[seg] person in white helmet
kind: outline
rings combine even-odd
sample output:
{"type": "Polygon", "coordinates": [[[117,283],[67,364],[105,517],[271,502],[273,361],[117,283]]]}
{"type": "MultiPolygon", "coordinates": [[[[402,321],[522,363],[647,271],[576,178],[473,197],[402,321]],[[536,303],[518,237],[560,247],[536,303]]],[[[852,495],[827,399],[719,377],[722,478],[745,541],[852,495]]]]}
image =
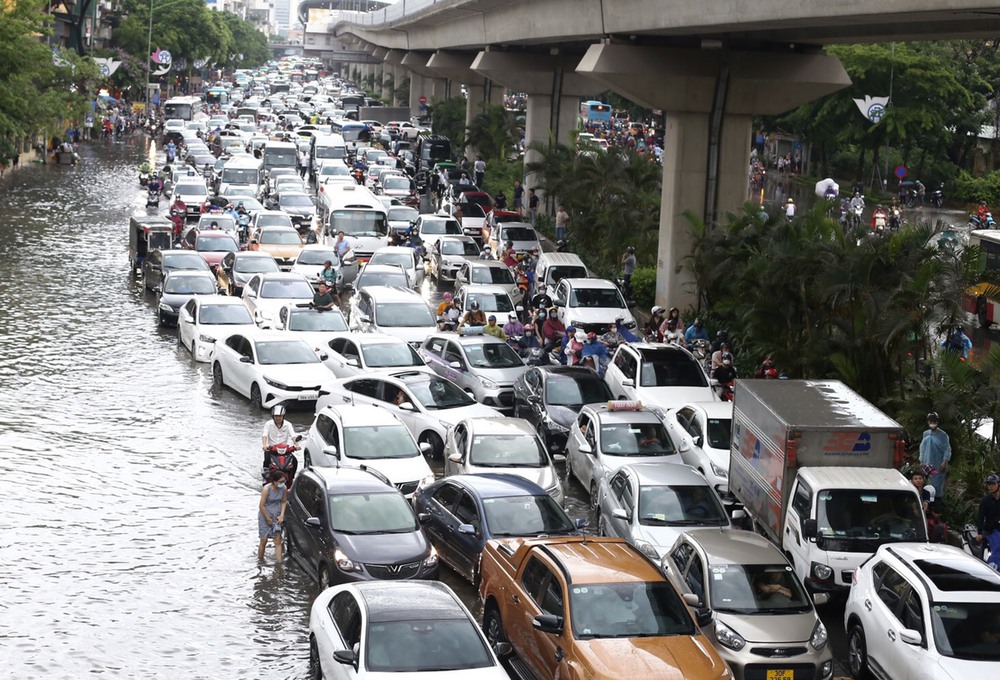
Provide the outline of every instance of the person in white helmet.
{"type": "Polygon", "coordinates": [[[268,449],[273,446],[280,445],[289,445],[293,451],[297,448],[295,442],[295,433],[291,424],[285,419],[286,407],[280,404],[272,407],[272,418],[264,427],[262,435],[262,446],[264,453],[264,468],[268,468],[268,449]]]}
{"type": "Polygon", "coordinates": [[[794,218],[796,208],[795,203],[793,198],[788,198],[786,204],[785,212],[788,219],[794,218]]]}

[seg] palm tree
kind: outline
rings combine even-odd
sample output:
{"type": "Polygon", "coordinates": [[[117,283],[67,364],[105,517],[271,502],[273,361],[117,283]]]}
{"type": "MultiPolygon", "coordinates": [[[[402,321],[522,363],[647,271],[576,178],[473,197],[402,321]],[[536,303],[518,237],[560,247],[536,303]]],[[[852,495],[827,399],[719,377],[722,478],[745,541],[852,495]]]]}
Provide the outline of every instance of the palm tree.
{"type": "Polygon", "coordinates": [[[488,161],[505,159],[507,150],[516,142],[518,130],[513,118],[502,105],[485,105],[481,113],[474,117],[466,130],[464,145],[473,148],[488,161]]]}

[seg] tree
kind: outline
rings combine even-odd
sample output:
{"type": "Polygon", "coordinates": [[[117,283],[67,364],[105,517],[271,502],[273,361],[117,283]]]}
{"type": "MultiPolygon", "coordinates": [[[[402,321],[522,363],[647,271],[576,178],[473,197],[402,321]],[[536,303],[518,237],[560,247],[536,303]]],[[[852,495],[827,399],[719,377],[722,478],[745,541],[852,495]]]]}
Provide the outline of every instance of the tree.
{"type": "Polygon", "coordinates": [[[456,147],[464,138],[465,107],[466,103],[464,98],[452,98],[445,100],[435,101],[427,108],[432,117],[432,133],[447,136],[456,147]]]}
{"type": "Polygon", "coordinates": [[[481,113],[475,116],[466,130],[463,146],[472,147],[487,160],[500,160],[505,158],[507,150],[516,142],[518,130],[514,120],[504,107],[499,105],[485,105],[481,113]]]}

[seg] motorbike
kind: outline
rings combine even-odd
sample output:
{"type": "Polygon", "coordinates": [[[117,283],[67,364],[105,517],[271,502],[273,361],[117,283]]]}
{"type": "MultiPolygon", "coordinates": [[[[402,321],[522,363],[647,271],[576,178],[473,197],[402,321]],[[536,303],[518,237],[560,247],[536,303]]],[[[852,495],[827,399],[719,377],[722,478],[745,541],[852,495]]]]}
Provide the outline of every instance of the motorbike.
{"type": "Polygon", "coordinates": [[[897,232],[901,226],[902,222],[901,210],[898,207],[894,207],[890,209],[888,220],[888,226],[890,231],[897,232]]]}
{"type": "Polygon", "coordinates": [[[139,172],[139,183],[141,187],[146,187],[148,183],[151,176],[150,172],[139,172]]]}
{"type": "Polygon", "coordinates": [[[936,208],[940,209],[943,204],[943,186],[939,186],[938,188],[934,190],[931,194],[930,201],[936,208]]]}
{"type": "Polygon", "coordinates": [[[293,454],[296,448],[295,445],[279,444],[267,448],[267,465],[262,471],[262,478],[266,480],[270,473],[276,470],[284,473],[286,487],[290,487],[294,478],[298,465],[297,457],[293,454]]]}
{"type": "Polygon", "coordinates": [[[458,323],[458,318],[456,317],[442,315],[437,317],[437,322],[441,331],[446,332],[453,332],[456,330],[458,323]]]}
{"type": "Polygon", "coordinates": [[[154,188],[150,188],[147,193],[146,206],[148,208],[155,208],[159,206],[160,198],[160,191],[154,188]]]}
{"type": "Polygon", "coordinates": [[[971,214],[969,219],[968,226],[972,229],[995,229],[997,225],[991,213],[988,211],[982,220],[977,214],[971,214]]]}
{"type": "Polygon", "coordinates": [[[241,243],[245,243],[248,241],[249,235],[250,215],[246,213],[241,213],[237,219],[237,226],[238,236],[241,243]]]}
{"type": "Polygon", "coordinates": [[[695,339],[689,343],[688,348],[701,365],[705,365],[706,361],[710,362],[711,353],[710,351],[710,344],[708,340],[700,339],[695,339]]]}
{"type": "Polygon", "coordinates": [[[542,347],[533,347],[526,350],[521,350],[520,355],[525,364],[529,366],[538,366],[547,365],[549,362],[549,358],[542,347]]]}
{"type": "Polygon", "coordinates": [[[878,236],[883,234],[887,225],[887,214],[883,211],[876,211],[873,216],[870,231],[870,236],[878,236]]]}
{"type": "Polygon", "coordinates": [[[712,387],[717,393],[721,401],[733,402],[734,386],[734,382],[732,381],[725,383],[720,383],[713,379],[712,383],[713,383],[712,387]]]}
{"type": "Polygon", "coordinates": [[[864,210],[864,203],[860,203],[857,205],[850,205],[848,212],[848,223],[851,229],[857,229],[861,227],[862,221],[862,214],[864,210]]]}

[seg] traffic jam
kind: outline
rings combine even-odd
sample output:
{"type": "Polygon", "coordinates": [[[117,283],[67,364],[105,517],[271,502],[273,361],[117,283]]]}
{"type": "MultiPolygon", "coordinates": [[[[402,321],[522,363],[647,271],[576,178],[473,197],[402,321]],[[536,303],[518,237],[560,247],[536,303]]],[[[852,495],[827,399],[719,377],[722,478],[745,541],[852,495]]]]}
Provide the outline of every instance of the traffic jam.
{"type": "Polygon", "coordinates": [[[522,212],[505,210],[477,187],[449,140],[411,121],[377,121],[363,92],[303,60],[285,58],[273,69],[239,72],[214,88],[212,102],[185,96],[165,102],[162,133],[154,137],[141,179],[149,197],[128,225],[130,273],[141,281],[161,327],[175,328],[179,344],[211,375],[212,389],[231,391],[261,411],[262,453],[259,548],[303,571],[320,587],[309,617],[309,674],[315,678],[373,678],[391,674],[433,678],[668,678],[764,680],[827,680],[847,670],[854,678],[968,678],[1000,663],[1000,575],[961,549],[930,541],[920,492],[902,472],[904,432],[900,425],[837,380],[737,380],[727,400],[710,378],[711,360],[676,345],[645,341],[617,283],[593,277],[577,254],[551,251],[522,212]],[[479,597],[474,606],[439,578],[446,571],[479,597]],[[831,605],[844,608],[835,634],[819,615],[831,605]],[[296,429],[285,419],[289,411],[313,416],[307,429],[296,429]],[[847,642],[835,669],[833,634],[847,642]],[[570,495],[590,500],[581,509],[566,502],[570,495]]]}

